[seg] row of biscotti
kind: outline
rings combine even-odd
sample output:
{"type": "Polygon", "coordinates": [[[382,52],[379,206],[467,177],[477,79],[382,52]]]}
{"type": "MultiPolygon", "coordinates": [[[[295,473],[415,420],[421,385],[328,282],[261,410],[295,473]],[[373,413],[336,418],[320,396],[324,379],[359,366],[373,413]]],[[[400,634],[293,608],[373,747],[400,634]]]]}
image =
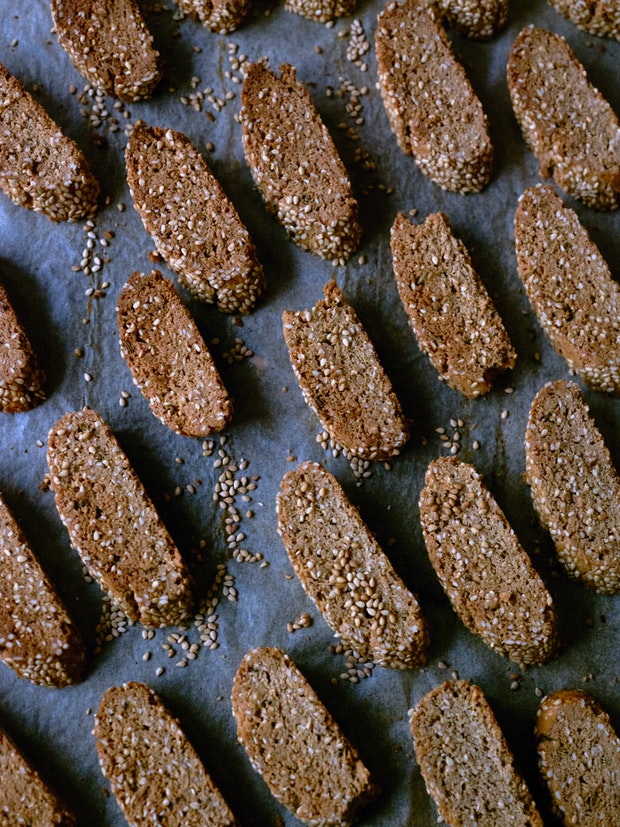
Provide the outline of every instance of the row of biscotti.
{"type": "MultiPolygon", "coordinates": [[[[234,678],[231,701],[239,738],[254,769],[262,776],[272,794],[308,827],[346,827],[358,819],[364,807],[380,794],[368,768],[295,664],[280,649],[267,647],[248,651],[234,678]]],[[[97,711],[94,732],[101,769],[131,827],[162,823],[175,827],[234,827],[239,824],[179,724],[149,686],[134,682],[106,690],[97,711]]],[[[465,680],[445,681],[423,697],[411,714],[411,729],[416,755],[428,791],[436,803],[440,818],[452,827],[475,823],[483,827],[542,827],[542,819],[499,725],[481,690],[465,680]]],[[[620,742],[609,717],[592,696],[580,690],[560,690],[540,701],[535,731],[540,771],[551,794],[551,806],[565,825],[614,825],[620,806],[620,742]]],[[[32,827],[73,827],[76,821],[4,732],[0,731],[0,766],[3,782],[0,792],[0,813],[9,824],[28,824],[32,827]]]]}

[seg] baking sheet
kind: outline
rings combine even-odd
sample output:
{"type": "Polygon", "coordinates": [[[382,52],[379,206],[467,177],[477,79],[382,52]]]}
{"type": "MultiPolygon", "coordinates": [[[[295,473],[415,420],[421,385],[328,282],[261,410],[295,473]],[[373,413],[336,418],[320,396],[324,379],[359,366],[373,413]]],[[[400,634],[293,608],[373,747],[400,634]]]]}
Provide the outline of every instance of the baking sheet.
{"type": "MultiPolygon", "coordinates": [[[[512,223],[518,195],[540,179],[511,113],[504,70],[511,43],[524,24],[535,23],[565,35],[597,86],[620,113],[620,44],[587,36],[539,0],[512,4],[508,27],[489,44],[452,39],[489,116],[496,155],[492,183],[479,195],[447,194],[426,179],[397,148],[377,92],[373,36],[381,2],[361,2],[355,16],[328,27],[265,5],[238,31],[222,37],[175,13],[172,2],[143,4],[166,65],[165,79],[152,101],[114,108],[114,100],[84,96],[84,83],[56,42],[47,0],[32,0],[26,5],[0,3],[0,58],[84,151],[102,185],[102,206],[91,229],[82,223],[57,225],[0,197],[0,266],[10,294],[29,330],[48,378],[49,400],[28,414],[0,416],[0,488],[79,624],[92,655],[83,683],[57,691],[33,686],[0,663],[0,721],[85,824],[115,827],[125,822],[97,767],[92,716],[106,687],[135,679],[152,685],[177,716],[243,825],[298,824],[269,794],[237,744],[229,699],[233,674],[248,647],[278,644],[293,657],[366,761],[384,792],[360,821],[365,826],[436,824],[437,812],[424,789],[408,729],[407,711],[426,691],[453,674],[476,681],[486,693],[548,824],[553,824],[536,771],[532,732],[539,695],[572,685],[592,691],[620,727],[619,638],[620,598],[595,596],[557,572],[550,544],[537,525],[524,479],[523,435],[530,402],[545,381],[568,376],[567,366],[545,342],[516,275],[512,223]],[[115,299],[131,271],[151,269],[153,246],[132,206],[124,178],[125,126],[137,119],[182,130],[201,148],[250,230],[268,278],[267,294],[253,314],[238,321],[183,295],[213,351],[237,408],[224,445],[175,436],[152,416],[119,355],[114,314],[115,299]],[[221,565],[229,578],[215,585],[210,644],[183,667],[184,650],[167,629],[146,640],[137,625],[95,650],[103,603],[99,588],[87,582],[44,485],[46,433],[62,414],[85,404],[100,412],[116,433],[182,551],[193,561],[205,595],[221,565]],[[345,679],[346,657],[329,650],[338,643],[295,579],[276,531],[274,503],[281,476],[295,464],[308,459],[324,462],[344,486],[409,587],[418,594],[431,631],[430,662],[423,670],[400,672],[379,668],[356,684],[345,679]],[[477,466],[549,585],[557,604],[564,649],[551,664],[523,672],[468,633],[451,610],[428,561],[419,525],[417,501],[427,463],[444,452],[437,428],[459,433],[459,456],[477,466]],[[238,122],[241,56],[254,60],[265,54],[274,67],[287,60],[297,67],[334,137],[359,197],[364,237],[358,253],[342,268],[299,251],[265,212],[244,161],[238,122]],[[390,269],[389,229],[397,210],[417,210],[419,219],[443,209],[472,254],[518,351],[518,364],[486,398],[468,401],[439,382],[409,330],[390,269]],[[380,463],[358,480],[342,455],[334,457],[315,440],[321,428],[303,401],[290,367],[279,323],[282,310],[312,307],[333,275],[365,323],[413,425],[411,444],[387,469],[380,463]],[[240,546],[265,562],[237,562],[227,548],[223,511],[212,495],[225,463],[240,466],[235,477],[255,477],[255,488],[238,497],[240,546]],[[306,612],[312,625],[291,632],[286,628],[306,612]],[[102,268],[92,273],[95,254],[102,268]]],[[[597,213],[571,202],[618,278],[620,214],[597,213]]],[[[586,390],[585,396],[616,461],[620,465],[620,401],[586,390]]],[[[202,642],[194,626],[184,633],[189,644],[202,642]]]]}

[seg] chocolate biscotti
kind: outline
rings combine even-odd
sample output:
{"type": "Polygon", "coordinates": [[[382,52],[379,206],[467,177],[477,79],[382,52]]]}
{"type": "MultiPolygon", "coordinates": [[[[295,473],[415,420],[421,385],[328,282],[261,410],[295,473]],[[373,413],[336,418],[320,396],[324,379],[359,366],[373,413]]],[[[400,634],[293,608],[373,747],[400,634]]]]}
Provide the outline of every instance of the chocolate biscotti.
{"type": "Polygon", "coordinates": [[[616,209],[620,203],[620,122],[609,104],[587,78],[586,71],[562,37],[546,30],[529,26],[522,30],[516,39],[509,56],[507,72],[509,90],[515,115],[527,143],[539,162],[541,174],[545,177],[553,176],[557,184],[570,195],[580,199],[589,206],[602,210],[616,209]]]}
{"type": "Polygon", "coordinates": [[[460,34],[476,40],[487,40],[493,37],[505,25],[508,14],[509,0],[439,0],[438,4],[449,26],[460,34]]]}
{"type": "Polygon", "coordinates": [[[321,119],[305,86],[297,80],[295,69],[287,64],[280,66],[280,76],[268,68],[267,60],[249,64],[243,85],[240,118],[244,151],[248,165],[268,211],[276,216],[294,242],[303,248],[325,259],[343,262],[357,249],[361,236],[357,203],[353,196],[349,178],[331,137],[321,119]]]}
{"type": "Polygon", "coordinates": [[[417,601],[397,575],[388,559],[334,477],[317,463],[306,462],[283,477],[277,499],[278,529],[295,572],[307,594],[318,607],[333,632],[365,659],[387,667],[406,669],[423,665],[427,659],[428,633],[417,601]]]}
{"type": "Polygon", "coordinates": [[[167,426],[181,435],[202,437],[221,430],[227,425],[232,415],[232,403],[207,347],[194,321],[178,295],[172,283],[158,271],[153,271],[148,275],[137,272],[132,275],[121,291],[117,304],[117,323],[119,332],[121,353],[131,370],[135,383],[148,400],[154,414],[167,426]]]}
{"type": "Polygon", "coordinates": [[[574,211],[565,206],[550,186],[538,186],[526,190],[521,197],[515,217],[515,245],[519,275],[525,286],[528,297],[543,329],[556,349],[566,360],[570,368],[595,389],[620,394],[620,286],[612,277],[608,266],[574,211]]]}
{"type": "Polygon", "coordinates": [[[51,486],[59,515],[68,531],[71,542],[92,576],[130,620],[154,627],[173,625],[181,622],[191,614],[193,600],[189,574],[181,556],[131,465],[104,421],[95,411],[85,409],[64,415],[50,431],[47,451],[51,486]]]}
{"type": "Polygon", "coordinates": [[[379,361],[373,345],[352,307],[348,305],[335,282],[331,281],[324,288],[324,298],[310,310],[283,313],[283,330],[293,369],[306,402],[314,411],[333,440],[351,456],[369,460],[382,460],[397,455],[408,439],[409,433],[399,402],[379,361]]]}
{"type": "Polygon", "coordinates": [[[286,0],[284,5],[286,10],[300,15],[312,20],[319,22],[327,22],[337,18],[344,17],[352,14],[357,4],[357,0],[286,0]]]}
{"type": "Polygon", "coordinates": [[[96,714],[94,732],[101,770],[106,777],[128,823],[133,827],[161,824],[170,827],[236,827],[236,820],[177,721],[166,708],[155,692],[143,683],[131,682],[108,689],[104,694],[96,714]]]}
{"type": "Polygon", "coordinates": [[[461,193],[479,192],[489,181],[493,154],[486,118],[480,102],[473,90],[463,68],[457,61],[434,7],[416,0],[406,0],[402,3],[389,2],[379,16],[375,39],[381,95],[392,128],[402,152],[413,156],[420,170],[442,188],[461,193]]]}
{"type": "Polygon", "coordinates": [[[559,561],[568,574],[596,591],[605,594],[617,593],[620,588],[620,481],[602,436],[595,424],[576,384],[559,380],[545,385],[536,396],[531,406],[525,437],[526,473],[534,506],[541,523],[549,532],[554,542],[559,561]]]}
{"type": "Polygon", "coordinates": [[[31,409],[42,402],[46,397],[44,386],[45,378],[27,333],[19,320],[3,284],[0,279],[0,411],[7,413],[23,412],[31,409]]]}
{"type": "Polygon", "coordinates": [[[427,790],[436,803],[440,818],[452,827],[538,827],[543,827],[543,822],[525,782],[516,767],[513,756],[497,721],[480,688],[462,679],[445,682],[429,692],[419,702],[412,713],[411,726],[416,756],[427,790]]]}
{"type": "Polygon", "coordinates": [[[128,184],[137,210],[147,231],[152,237],[159,252],[189,291],[199,300],[217,305],[221,311],[246,313],[252,310],[264,287],[264,274],[251,239],[236,210],[200,154],[185,135],[170,129],[149,126],[139,120],[135,125],[125,153],[128,184]]]}
{"type": "Polygon", "coordinates": [[[619,0],[582,0],[549,0],[550,4],[561,14],[570,21],[589,34],[613,38],[620,40],[620,4],[619,0]]]}
{"type": "Polygon", "coordinates": [[[264,779],[273,795],[287,807],[301,821],[311,827],[347,827],[354,822],[363,806],[375,797],[376,789],[369,772],[328,711],[295,665],[284,652],[276,648],[262,648],[248,651],[235,676],[232,692],[232,706],[239,740],[245,749],[253,767],[264,779]]]}
{"type": "Polygon", "coordinates": [[[99,185],[92,173],[85,158],[74,142],[63,134],[59,127],[47,113],[8,71],[0,63],[0,189],[18,205],[43,213],[53,221],[77,220],[95,214],[99,192],[99,185]]]}
{"type": "Polygon", "coordinates": [[[230,32],[237,28],[247,17],[251,9],[251,0],[174,0],[181,10],[192,17],[197,19],[209,30],[222,34],[230,32]]]}
{"type": "Polygon", "coordinates": [[[136,0],[117,0],[105,2],[98,0],[51,0],[51,10],[59,43],[67,53],[78,72],[92,84],[107,94],[116,96],[127,101],[134,101],[150,97],[161,78],[159,63],[159,53],[153,48],[153,40],[136,0]]]}
{"type": "Polygon", "coordinates": [[[425,351],[442,379],[451,387],[470,397],[476,397],[489,391],[497,375],[514,366],[516,355],[504,326],[480,278],[474,269],[467,249],[453,234],[447,218],[443,213],[432,214],[420,225],[413,225],[404,214],[399,212],[392,227],[391,240],[393,268],[400,297],[421,349],[425,351]]]}

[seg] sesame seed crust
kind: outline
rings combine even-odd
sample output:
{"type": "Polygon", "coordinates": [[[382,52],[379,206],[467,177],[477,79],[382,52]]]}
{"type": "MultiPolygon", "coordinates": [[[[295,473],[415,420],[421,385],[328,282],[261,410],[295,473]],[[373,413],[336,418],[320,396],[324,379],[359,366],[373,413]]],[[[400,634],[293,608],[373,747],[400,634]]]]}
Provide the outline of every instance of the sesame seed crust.
{"type": "Polygon", "coordinates": [[[325,22],[352,14],[357,4],[357,0],[285,0],[284,6],[287,11],[295,13],[318,22],[325,22]]]}
{"type": "Polygon", "coordinates": [[[519,275],[542,327],[557,351],[565,358],[570,368],[596,389],[620,395],[620,286],[613,280],[609,268],[575,212],[565,206],[550,186],[539,186],[526,190],[521,197],[515,217],[515,245],[519,275]]]}
{"type": "Polygon", "coordinates": [[[518,663],[541,664],[557,654],[558,644],[557,619],[552,598],[494,498],[473,466],[452,457],[442,457],[430,463],[420,497],[420,517],[425,543],[433,567],[456,612],[466,626],[492,649],[518,663]]]}
{"type": "Polygon", "coordinates": [[[160,627],[178,624],[191,615],[193,601],[189,574],[179,552],[127,458],[99,414],[90,409],[65,414],[50,431],[47,452],[51,485],[59,515],[69,533],[72,546],[77,550],[90,574],[109,595],[130,620],[147,626],[160,627]]]}
{"type": "Polygon", "coordinates": [[[439,18],[439,12],[418,0],[406,0],[402,3],[389,2],[379,16],[375,38],[380,90],[390,125],[403,152],[414,157],[420,170],[443,189],[461,193],[480,192],[490,179],[493,152],[488,132],[487,118],[462,66],[456,59],[439,18]],[[459,118],[453,117],[458,102],[459,118]]]}
{"type": "Polygon", "coordinates": [[[377,791],[365,766],[332,717],[294,663],[278,648],[261,648],[251,650],[245,655],[234,679],[231,699],[239,740],[246,751],[253,767],[265,780],[272,794],[309,827],[347,827],[354,822],[361,808],[375,797],[377,791]]]}
{"type": "Polygon", "coordinates": [[[330,436],[352,456],[370,460],[381,460],[397,455],[409,438],[409,432],[399,403],[393,391],[391,384],[380,363],[374,347],[355,312],[346,302],[335,282],[331,281],[324,288],[324,298],[310,310],[283,313],[283,330],[293,369],[305,400],[330,436]]]}
{"type": "Polygon", "coordinates": [[[107,94],[116,96],[126,101],[133,101],[148,98],[160,81],[159,53],[153,48],[153,39],[147,27],[139,7],[135,0],[51,0],[51,11],[60,44],[67,53],[78,72],[92,84],[107,94]]]}
{"type": "Polygon", "coordinates": [[[280,67],[280,77],[270,70],[265,59],[248,65],[243,85],[240,118],[244,151],[248,165],[268,211],[276,216],[296,244],[325,259],[344,263],[358,247],[361,236],[357,203],[353,196],[350,180],[331,137],[321,119],[305,86],[297,80],[294,67],[286,63],[280,67]]]}
{"type": "Polygon", "coordinates": [[[170,129],[149,126],[138,120],[126,149],[127,178],[134,204],[148,233],[152,236],[159,252],[190,292],[201,301],[214,304],[225,313],[250,312],[263,291],[265,282],[263,270],[257,258],[254,245],[234,206],[200,154],[185,135],[170,129]]]}
{"type": "Polygon", "coordinates": [[[180,9],[190,16],[199,20],[204,26],[212,31],[220,33],[227,33],[233,31],[245,20],[251,9],[251,3],[247,0],[174,0],[180,9]]]}
{"type": "Polygon", "coordinates": [[[207,347],[195,323],[169,280],[165,279],[159,271],[152,271],[149,276],[135,271],[121,291],[117,307],[117,321],[119,332],[121,353],[131,370],[135,383],[148,400],[154,414],[166,425],[180,435],[202,437],[221,430],[228,424],[232,415],[232,403],[207,347]]]}
{"type": "Polygon", "coordinates": [[[549,532],[554,542],[559,560],[569,576],[582,581],[590,588],[603,594],[617,593],[620,588],[620,480],[613,466],[609,452],[593,420],[576,384],[559,380],[547,384],[539,391],[531,406],[525,437],[526,473],[534,507],[542,524],[549,532]]]}
{"type": "Polygon", "coordinates": [[[170,713],[154,691],[142,683],[130,682],[109,689],[104,693],[95,718],[94,735],[102,774],[109,779],[112,790],[128,822],[134,827],[159,824],[176,827],[236,827],[237,822],[175,718],[170,713]]]}
{"type": "Polygon", "coordinates": [[[0,280],[0,411],[7,413],[14,413],[27,411],[38,405],[46,398],[44,387],[45,378],[26,332],[18,318],[4,286],[0,280]]]}
{"type": "Polygon", "coordinates": [[[504,326],[480,278],[474,269],[468,252],[462,242],[453,235],[447,217],[442,213],[430,214],[421,226],[412,224],[404,213],[398,213],[391,230],[391,243],[393,268],[400,297],[421,349],[425,351],[442,379],[451,387],[472,398],[488,392],[498,374],[514,366],[516,355],[504,326]]]}
{"type": "Polygon", "coordinates": [[[477,40],[487,40],[493,37],[499,30],[503,28],[507,20],[509,0],[439,0],[439,6],[444,14],[448,25],[461,35],[477,40]]]}
{"type": "Polygon", "coordinates": [[[589,83],[585,70],[563,38],[546,30],[531,26],[523,29],[516,39],[509,56],[507,71],[508,84],[514,112],[526,142],[539,162],[541,175],[546,178],[552,175],[558,185],[568,194],[599,210],[614,210],[620,205],[620,123],[609,104],[595,87],[589,83]]]}
{"type": "Polygon", "coordinates": [[[620,40],[620,2],[616,0],[597,0],[593,2],[589,0],[549,0],[550,4],[561,14],[581,29],[592,35],[608,37],[620,40]]]}
{"type": "Polygon", "coordinates": [[[479,827],[544,827],[526,784],[516,767],[512,753],[489,705],[480,688],[463,680],[443,682],[424,696],[413,711],[411,726],[416,755],[427,789],[435,802],[441,818],[452,827],[464,827],[475,824],[479,827]]]}
{"type": "Polygon", "coordinates": [[[609,716],[591,695],[579,689],[563,689],[543,699],[538,709],[535,729],[540,772],[548,787],[553,808],[566,827],[598,827],[616,824],[620,810],[620,739],[614,729],[609,716]]]}
{"type": "Polygon", "coordinates": [[[47,113],[0,63],[0,188],[16,204],[45,214],[53,221],[67,221],[90,217],[96,212],[99,187],[82,153],[73,141],[66,137],[47,113]]]}
{"type": "Polygon", "coordinates": [[[408,669],[424,665],[427,657],[428,633],[417,601],[397,575],[388,559],[334,477],[317,463],[306,462],[283,477],[277,499],[278,529],[294,570],[306,592],[319,609],[333,632],[365,659],[386,667],[408,669]]]}

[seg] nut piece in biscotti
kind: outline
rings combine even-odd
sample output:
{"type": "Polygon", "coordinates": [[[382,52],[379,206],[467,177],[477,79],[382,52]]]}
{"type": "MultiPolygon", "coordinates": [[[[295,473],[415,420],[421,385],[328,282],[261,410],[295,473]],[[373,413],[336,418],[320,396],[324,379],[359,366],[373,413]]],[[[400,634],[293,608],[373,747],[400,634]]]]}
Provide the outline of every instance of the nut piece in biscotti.
{"type": "Polygon", "coordinates": [[[159,252],[189,291],[201,301],[216,304],[222,312],[250,312],[264,289],[265,278],[254,245],[236,210],[200,154],[184,134],[172,130],[149,126],[138,120],[133,130],[125,153],[128,184],[137,210],[147,231],[152,237],[159,252]]]}
{"type": "Polygon", "coordinates": [[[425,542],[431,562],[454,609],[468,629],[479,636],[490,648],[517,663],[538,664],[545,662],[557,653],[558,643],[557,619],[552,598],[504,515],[474,467],[453,457],[443,457],[430,463],[420,497],[420,517],[425,542]]]}
{"type": "Polygon", "coordinates": [[[26,332],[21,324],[11,303],[4,286],[0,280],[0,411],[7,413],[23,412],[31,409],[42,402],[45,398],[44,384],[45,378],[26,332]]]}
{"type": "Polygon", "coordinates": [[[357,0],[285,0],[284,6],[287,11],[295,13],[318,22],[325,22],[352,14],[357,4],[357,0]]]}
{"type": "Polygon", "coordinates": [[[503,28],[507,20],[509,0],[438,0],[438,4],[449,26],[455,30],[461,35],[478,40],[487,40],[493,37],[499,30],[503,28]]]}
{"type": "Polygon", "coordinates": [[[574,211],[566,207],[550,186],[538,186],[526,190],[521,197],[515,218],[515,244],[519,274],[540,324],[555,348],[566,360],[570,368],[596,389],[620,395],[620,287],[612,277],[608,266],[574,211]]]}
{"type": "Polygon", "coordinates": [[[620,738],[614,729],[608,715],[591,695],[579,689],[567,689],[558,691],[543,699],[538,710],[535,730],[540,770],[549,790],[553,808],[565,826],[598,827],[617,824],[620,813],[620,738]]]}
{"type": "Polygon", "coordinates": [[[536,396],[531,407],[525,435],[526,474],[534,506],[541,523],[550,532],[560,562],[568,574],[599,593],[610,594],[620,591],[620,482],[605,443],[593,420],[576,384],[559,380],[545,385],[536,396]]]}
{"type": "Polygon", "coordinates": [[[78,72],[92,84],[107,94],[117,96],[126,101],[134,101],[150,97],[161,78],[159,63],[159,53],[153,48],[153,40],[136,0],[51,0],[51,10],[60,45],[67,53],[78,72]]]}
{"type": "Polygon", "coordinates": [[[441,819],[452,827],[467,827],[474,824],[478,827],[543,827],[543,822],[525,782],[515,766],[514,758],[496,719],[480,688],[464,680],[445,681],[426,694],[412,711],[411,728],[417,760],[428,791],[435,802],[441,819]]]}
{"type": "Polygon", "coordinates": [[[158,271],[152,271],[150,275],[135,272],[122,289],[117,304],[117,318],[121,353],[131,370],[135,383],[148,400],[154,414],[167,426],[181,435],[203,437],[223,429],[232,417],[232,403],[207,347],[194,321],[178,295],[172,283],[158,271]]]}
{"type": "Polygon", "coordinates": [[[375,797],[377,791],[368,771],[329,713],[293,662],[279,648],[261,648],[248,651],[235,676],[232,692],[232,705],[239,741],[245,749],[253,767],[265,780],[272,794],[303,822],[312,827],[346,827],[354,822],[363,806],[375,797]]]}
{"type": "Polygon", "coordinates": [[[402,3],[389,2],[379,16],[375,40],[381,94],[391,127],[403,152],[414,157],[419,169],[443,189],[463,193],[479,192],[489,181],[493,154],[487,126],[487,119],[463,69],[454,56],[449,41],[433,7],[416,0],[406,0],[402,3]]]}
{"type": "Polygon", "coordinates": [[[370,660],[382,666],[403,669],[415,668],[426,663],[428,635],[418,602],[394,571],[393,567],[334,477],[318,464],[306,462],[284,476],[277,499],[278,529],[295,572],[306,592],[320,610],[331,629],[345,644],[359,653],[362,659],[370,660]]]}
{"type": "Polygon", "coordinates": [[[280,67],[280,76],[270,70],[265,59],[248,66],[243,85],[240,117],[244,150],[248,165],[268,211],[274,214],[292,238],[300,247],[324,258],[344,263],[357,248],[361,237],[357,203],[353,196],[350,180],[333,142],[317,111],[305,86],[296,79],[295,69],[287,64],[280,67]]]}
{"type": "Polygon", "coordinates": [[[18,205],[43,213],[53,221],[75,220],[92,216],[96,210],[99,187],[83,155],[74,142],[63,134],[59,127],[46,112],[0,63],[0,189],[18,205]]]}
{"type": "Polygon", "coordinates": [[[23,825],[30,827],[75,827],[76,821],[56,795],[48,786],[6,733],[0,729],[0,796],[0,824],[12,827],[23,825]]]}
{"type": "Polygon", "coordinates": [[[620,0],[575,0],[549,0],[550,4],[561,14],[589,34],[613,38],[620,40],[620,0]]]}
{"type": "Polygon", "coordinates": [[[507,73],[509,90],[515,115],[527,143],[538,160],[543,177],[553,176],[557,184],[570,195],[583,201],[586,205],[602,210],[616,209],[620,203],[620,123],[609,104],[587,78],[585,70],[562,37],[543,29],[527,26],[517,37],[509,55],[507,73]]]}
{"type": "Polygon", "coordinates": [[[62,601],[45,574],[21,530],[0,495],[0,658],[20,676],[42,686],[60,687],[76,683],[81,677],[85,666],[86,654],[81,638],[62,601]]]}
{"type": "Polygon", "coordinates": [[[420,347],[426,352],[441,378],[451,387],[470,397],[476,397],[489,391],[497,375],[514,366],[516,355],[504,326],[482,282],[474,269],[467,249],[453,234],[446,216],[442,213],[429,215],[422,225],[413,225],[403,213],[398,213],[391,231],[391,246],[394,272],[400,297],[420,347]]]}
{"type": "Polygon", "coordinates": [[[293,369],[305,400],[335,443],[342,447],[348,456],[369,460],[382,460],[397,455],[409,438],[408,427],[390,382],[378,359],[375,349],[354,310],[345,300],[335,282],[331,281],[324,288],[325,297],[311,310],[283,313],[283,330],[293,369]]]}
{"type": "Polygon", "coordinates": [[[235,30],[244,20],[248,15],[251,9],[251,0],[174,0],[181,10],[192,17],[197,19],[209,30],[223,34],[235,30]]]}
{"type": "Polygon", "coordinates": [[[131,682],[108,689],[104,694],[96,714],[94,733],[102,773],[106,777],[128,823],[133,827],[162,824],[172,827],[236,827],[237,822],[175,718],[169,712],[155,692],[143,683],[131,682]]]}
{"type": "Polygon", "coordinates": [[[59,514],[69,533],[71,542],[91,575],[129,619],[153,628],[179,624],[191,614],[193,600],[189,575],[181,556],[131,465],[104,421],[95,411],[85,409],[64,415],[50,431],[47,451],[51,485],[59,514]]]}

